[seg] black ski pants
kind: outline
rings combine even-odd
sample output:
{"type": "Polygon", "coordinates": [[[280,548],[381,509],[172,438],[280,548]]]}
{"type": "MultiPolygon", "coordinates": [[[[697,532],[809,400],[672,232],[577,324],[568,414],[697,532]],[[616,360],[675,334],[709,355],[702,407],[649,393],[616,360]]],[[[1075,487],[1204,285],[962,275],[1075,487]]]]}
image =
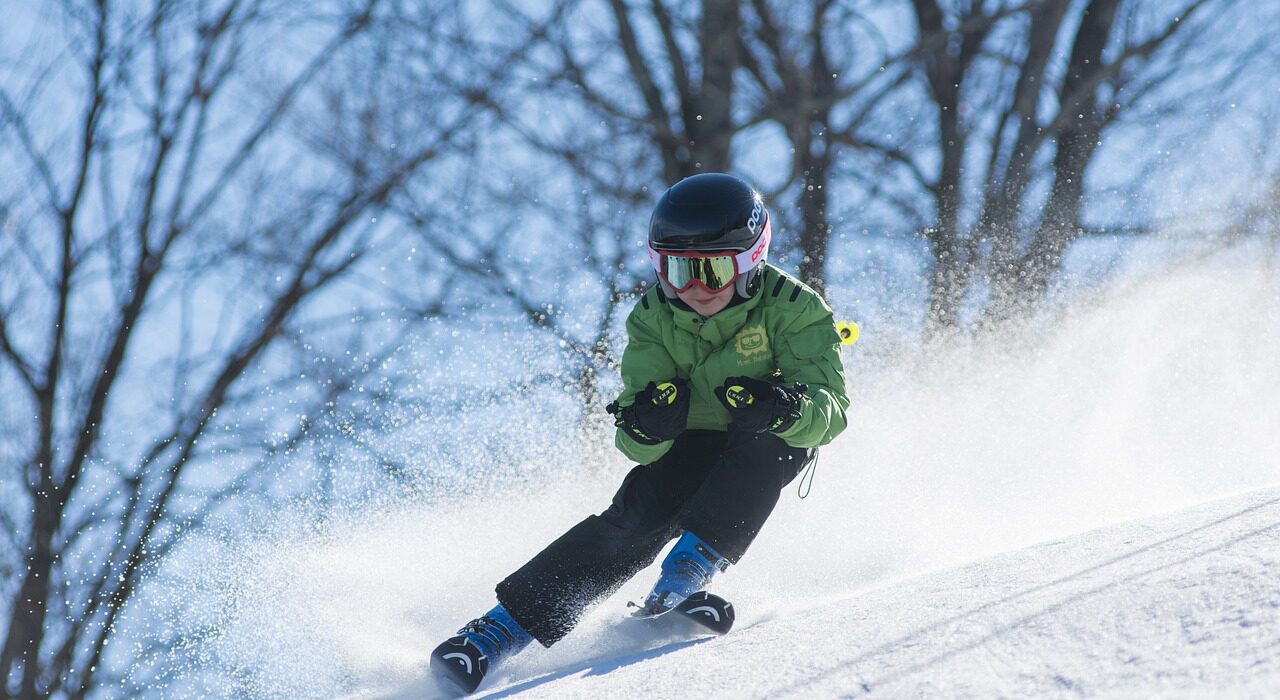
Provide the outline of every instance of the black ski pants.
{"type": "Polygon", "coordinates": [[[655,462],[631,469],[606,511],[579,522],[497,586],[497,598],[529,633],[548,647],[570,632],[589,605],[613,593],[635,574],[652,563],[664,545],[684,531],[693,532],[734,564],[741,558],[776,505],[781,492],[808,461],[814,450],[792,447],[774,435],[690,429],[677,437],[669,452],[655,462]]]}

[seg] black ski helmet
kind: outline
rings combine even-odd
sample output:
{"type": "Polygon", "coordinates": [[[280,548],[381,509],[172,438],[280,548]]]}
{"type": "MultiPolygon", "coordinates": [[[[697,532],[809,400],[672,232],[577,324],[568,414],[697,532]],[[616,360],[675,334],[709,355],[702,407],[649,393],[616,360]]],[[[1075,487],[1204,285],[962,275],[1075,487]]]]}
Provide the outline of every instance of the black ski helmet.
{"type": "Polygon", "coordinates": [[[662,290],[668,298],[676,298],[675,290],[663,279],[660,266],[661,253],[720,252],[739,254],[735,290],[739,296],[748,297],[754,293],[767,256],[771,233],[770,218],[759,193],[742,179],[725,173],[702,173],[685,178],[666,190],[656,203],[650,222],[648,238],[650,254],[662,290]]]}

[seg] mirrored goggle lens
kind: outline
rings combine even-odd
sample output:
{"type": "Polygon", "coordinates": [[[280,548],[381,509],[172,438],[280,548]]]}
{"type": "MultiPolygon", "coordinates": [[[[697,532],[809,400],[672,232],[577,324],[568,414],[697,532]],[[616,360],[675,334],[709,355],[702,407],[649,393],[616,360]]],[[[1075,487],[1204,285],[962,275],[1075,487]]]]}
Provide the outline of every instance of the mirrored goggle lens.
{"type": "Polygon", "coordinates": [[[662,255],[664,274],[668,283],[677,290],[685,290],[693,281],[698,281],[713,291],[723,289],[732,283],[735,276],[734,259],[732,255],[705,257],[681,257],[662,255]]]}

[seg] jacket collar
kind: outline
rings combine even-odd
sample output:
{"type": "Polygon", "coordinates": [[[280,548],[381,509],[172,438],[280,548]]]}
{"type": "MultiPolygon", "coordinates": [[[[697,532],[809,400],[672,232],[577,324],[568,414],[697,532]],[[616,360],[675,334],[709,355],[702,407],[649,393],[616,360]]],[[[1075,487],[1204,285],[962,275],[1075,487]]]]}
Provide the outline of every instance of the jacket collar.
{"type": "Polygon", "coordinates": [[[766,284],[768,268],[767,265],[760,283],[752,297],[730,306],[708,318],[704,318],[695,312],[686,308],[681,308],[673,304],[669,304],[676,327],[708,341],[714,346],[719,347],[735,336],[746,323],[750,312],[760,304],[766,284]]]}

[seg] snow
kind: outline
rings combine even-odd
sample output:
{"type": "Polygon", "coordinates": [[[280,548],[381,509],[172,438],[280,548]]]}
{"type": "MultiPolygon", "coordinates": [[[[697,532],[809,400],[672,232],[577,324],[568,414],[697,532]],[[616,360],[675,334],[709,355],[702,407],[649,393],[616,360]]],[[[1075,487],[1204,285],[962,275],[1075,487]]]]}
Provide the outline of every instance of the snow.
{"type": "Polygon", "coordinates": [[[670,643],[653,649],[616,653],[525,677],[501,676],[477,696],[489,698],[712,697],[738,698],[909,697],[1275,697],[1280,694],[1280,489],[1269,489],[1039,545],[779,614],[753,616],[751,596],[738,600],[739,626],[725,638],[670,643]]]}
{"type": "MultiPolygon", "coordinates": [[[[477,697],[581,698],[618,697],[1073,697],[1274,697],[1280,693],[1280,489],[1266,489],[1138,521],[1112,526],[826,600],[772,609],[747,592],[738,596],[739,625],[724,639],[665,640],[649,645],[626,636],[628,624],[620,607],[594,617],[577,636],[551,650],[531,649],[485,685],[477,697]]],[[[359,693],[357,697],[400,698],[439,696],[431,681],[419,679],[394,689],[359,693]]]]}
{"type": "MultiPolygon", "coordinates": [[[[1027,347],[956,346],[917,366],[850,359],[850,429],[822,451],[811,496],[801,501],[790,487],[750,553],[714,583],[739,609],[738,629],[723,639],[672,642],[619,635],[626,602],[642,596],[656,576],[651,567],[595,608],[572,635],[551,649],[532,648],[498,669],[482,688],[481,697],[954,697],[1280,697],[1280,384],[1280,276],[1268,258],[1247,249],[1124,282],[1081,302],[1027,347]]],[[[438,696],[425,665],[431,647],[493,604],[493,585],[578,520],[605,507],[629,465],[613,451],[583,467],[582,445],[567,441],[533,480],[477,480],[484,488],[466,497],[387,506],[317,527],[283,512],[259,540],[211,559],[195,601],[216,616],[216,629],[198,650],[217,683],[201,692],[206,697],[417,698],[438,696]]],[[[514,425],[513,431],[533,432],[546,426],[514,425]]]]}

